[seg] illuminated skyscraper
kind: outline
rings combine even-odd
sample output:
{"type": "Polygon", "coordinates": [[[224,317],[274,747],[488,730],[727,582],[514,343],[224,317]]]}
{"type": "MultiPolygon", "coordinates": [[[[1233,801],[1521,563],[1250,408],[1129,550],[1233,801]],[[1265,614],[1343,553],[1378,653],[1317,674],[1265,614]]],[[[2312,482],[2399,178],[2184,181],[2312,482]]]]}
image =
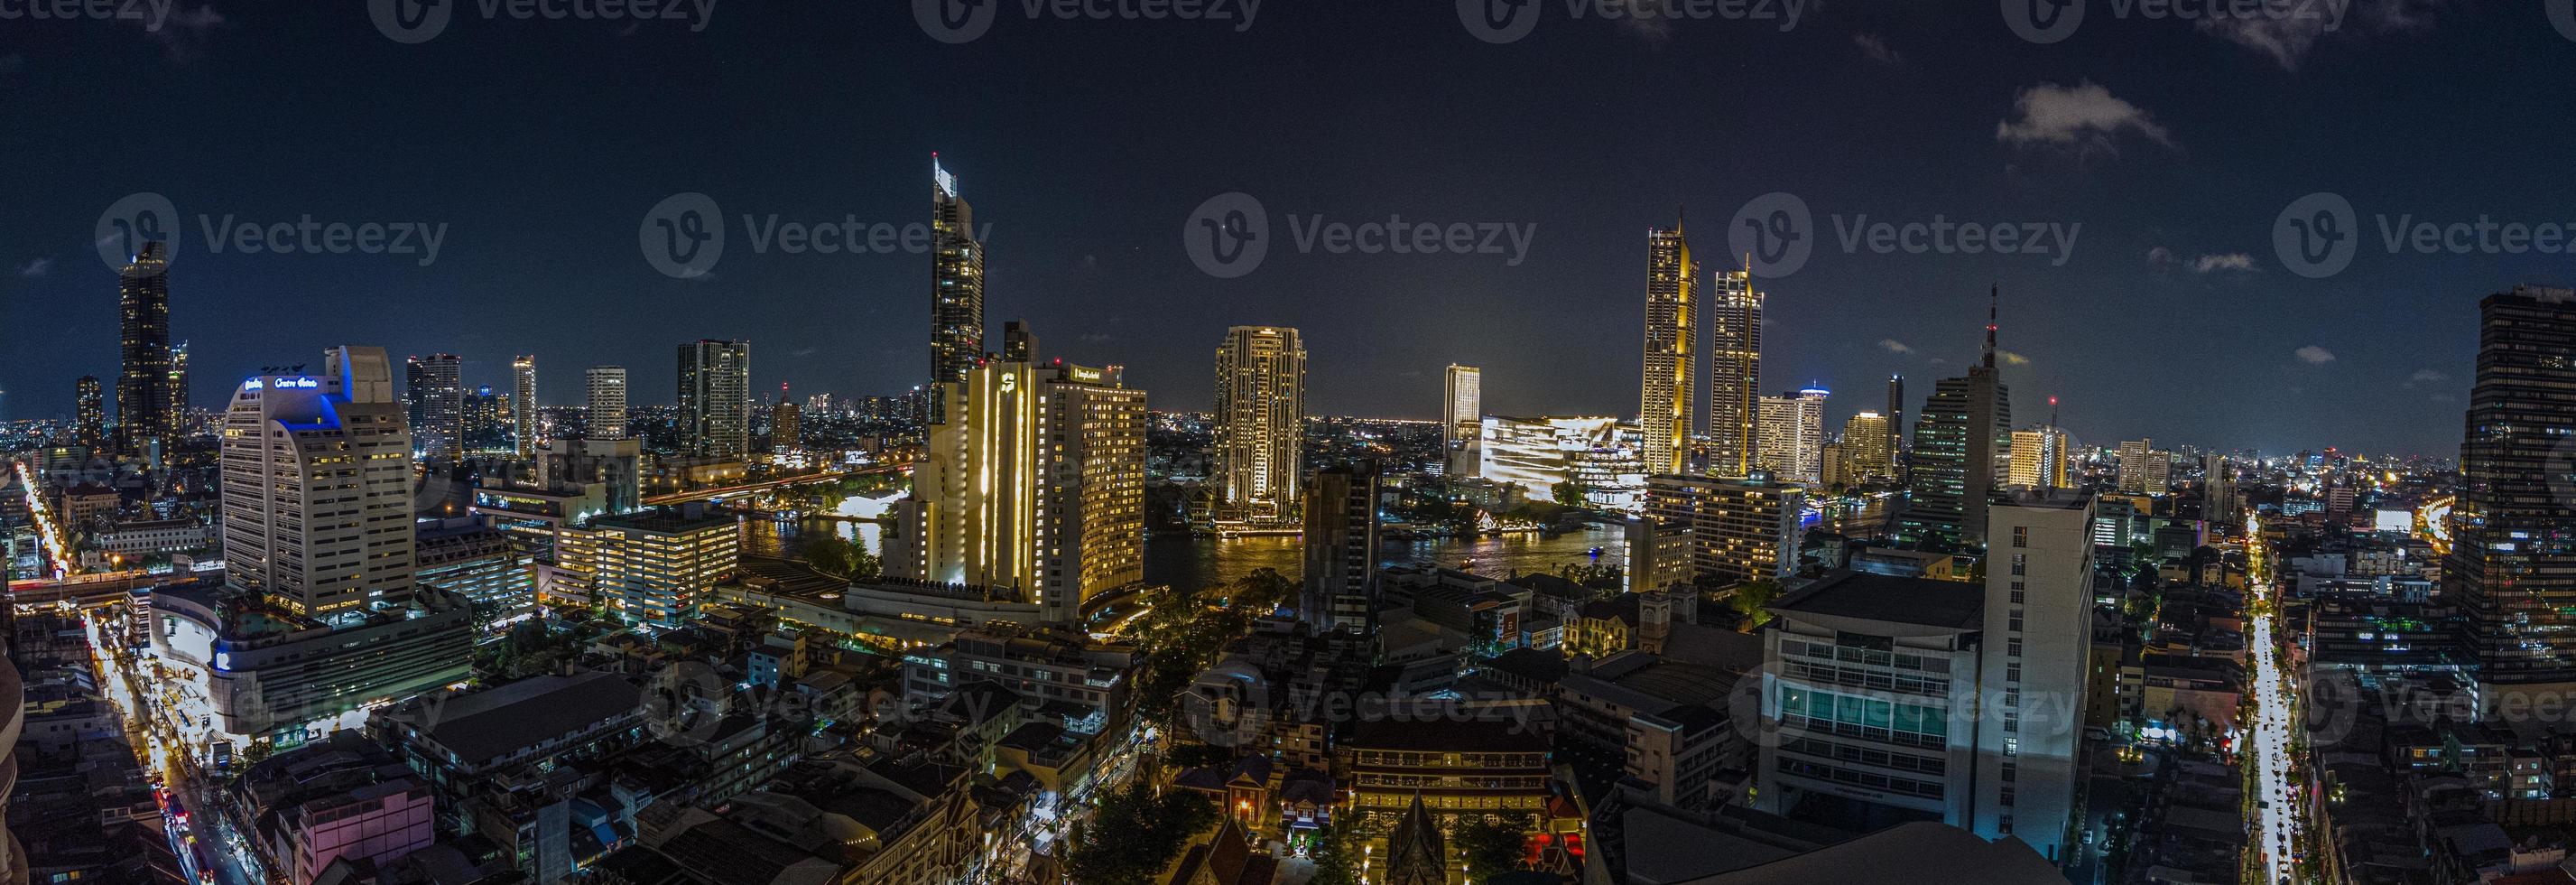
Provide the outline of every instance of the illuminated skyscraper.
{"type": "Polygon", "coordinates": [[[189,344],[183,341],[171,347],[168,389],[169,403],[168,416],[165,426],[172,436],[184,436],[190,432],[188,417],[190,385],[189,378],[189,344]]]}
{"type": "Polygon", "coordinates": [[[102,446],[106,443],[105,422],[105,407],[102,383],[96,376],[82,376],[76,381],[75,412],[75,439],[81,445],[94,448],[102,446]]]}
{"type": "Polygon", "coordinates": [[[913,495],[896,506],[897,527],[886,543],[886,571],[902,578],[1012,590],[1040,607],[1043,621],[1074,623],[1085,599],[1142,581],[1146,405],[1144,391],[1121,387],[1118,369],[997,362],[970,368],[965,381],[944,384],[949,413],[929,430],[929,456],[916,467],[913,495]]]}
{"type": "Polygon", "coordinates": [[[931,316],[931,376],[934,381],[961,381],[976,362],[984,357],[984,252],[973,227],[971,206],[959,195],[957,179],[942,168],[934,154],[933,269],[931,316]]]}
{"type": "Polygon", "coordinates": [[[1842,432],[1843,474],[1853,482],[1893,480],[1894,472],[1887,436],[1890,432],[1889,419],[1883,414],[1872,411],[1862,411],[1847,420],[1842,432]]]}
{"type": "Polygon", "coordinates": [[[1991,303],[1983,360],[1965,376],[1940,380],[1917,420],[1909,469],[1911,494],[1897,531],[1901,540],[1924,549],[1942,550],[1984,547],[1988,508],[1992,493],[2008,468],[2011,450],[2009,393],[1997,370],[1997,307],[1991,303]]]}
{"type": "Polygon", "coordinates": [[[1891,476],[1902,482],[1903,478],[1904,453],[1907,439],[1905,380],[1903,374],[1891,374],[1888,381],[1887,402],[1886,408],[1887,428],[1888,462],[1892,468],[1891,476]]]}
{"type": "Polygon", "coordinates": [[[515,447],[521,458],[531,455],[537,447],[540,428],[536,390],[536,371],[535,358],[531,355],[520,355],[513,360],[513,378],[512,419],[515,447]]]}
{"type": "Polygon", "coordinates": [[[588,369],[585,374],[587,394],[585,438],[593,440],[622,440],[628,437],[628,378],[626,369],[616,366],[601,366],[588,369]]]}
{"type": "Polygon", "coordinates": [[[1699,272],[1686,240],[1680,220],[1672,230],[1649,230],[1649,276],[1645,315],[1644,364],[1639,424],[1648,473],[1682,473],[1688,462],[1695,398],[1693,373],[1697,360],[1696,304],[1699,272]]]}
{"type": "Polygon", "coordinates": [[[167,442],[173,398],[170,388],[171,352],[167,278],[167,244],[160,241],[146,242],[120,275],[121,363],[116,402],[118,417],[117,436],[123,449],[141,454],[167,442]]]}
{"type": "Polygon", "coordinates": [[[1304,518],[1302,592],[1299,618],[1320,632],[1339,631],[1373,635],[1379,598],[1377,552],[1381,536],[1376,507],[1382,483],[1374,465],[1362,465],[1322,470],[1310,477],[1304,518]]]}
{"type": "Polygon", "coordinates": [[[801,448],[801,409],[796,403],[782,399],[773,406],[771,420],[771,440],[773,452],[782,453],[794,452],[801,448]]]}
{"type": "Polygon", "coordinates": [[[1813,485],[1821,482],[1821,456],[1823,445],[1823,411],[1829,391],[1819,387],[1811,387],[1786,396],[1760,397],[1758,401],[1757,466],[1783,479],[1813,485]]]}
{"type": "MultiPolygon", "coordinates": [[[[1758,440],[1763,434],[1760,395],[1764,294],[1752,289],[1748,270],[1718,271],[1708,309],[1712,331],[1710,376],[1710,442],[1707,472],[1717,476],[1743,476],[1767,462],[1758,440]]],[[[1812,469],[1802,472],[1772,468],[1778,472],[1812,482],[1816,478],[1812,469]]]]}
{"type": "Polygon", "coordinates": [[[1037,337],[1023,320],[1012,320],[1004,322],[1002,359],[1007,362],[1036,363],[1040,345],[1037,337]]]}
{"type": "Polygon", "coordinates": [[[410,420],[415,444],[423,457],[433,461],[455,460],[461,456],[464,425],[464,391],[461,385],[461,358],[452,354],[439,353],[424,357],[408,357],[405,377],[410,420]]]}
{"type": "Polygon", "coordinates": [[[2576,680],[2576,500],[2568,487],[2570,440],[2576,433],[2576,372],[2567,355],[2576,352],[2576,289],[2518,286],[2480,301],[2480,341],[2460,461],[2462,477],[2453,516],[2455,535],[2444,569],[2443,600],[2460,606],[2466,615],[2481,686],[2511,686],[2510,693],[2559,701],[2576,680]]]}
{"type": "Polygon", "coordinates": [[[1293,528],[1299,525],[1306,356],[1297,329],[1272,326],[1234,326],[1217,350],[1215,418],[1212,475],[1216,519],[1270,528],[1293,528]]]}
{"type": "Polygon", "coordinates": [[[293,613],[317,617],[410,602],[414,583],[411,441],[403,403],[396,397],[390,362],[381,347],[329,348],[321,375],[267,375],[247,380],[234,394],[221,432],[221,467],[225,476],[250,480],[223,483],[223,545],[227,582],[236,589],[259,592],[293,613]]]}
{"type": "Polygon", "coordinates": [[[708,339],[681,345],[678,350],[678,379],[677,396],[683,441],[690,453],[700,457],[733,460],[745,458],[749,451],[749,431],[752,402],[750,395],[749,344],[745,341],[723,341],[708,339]]]}
{"type": "Polygon", "coordinates": [[[1659,475],[1648,478],[1645,514],[1660,526],[1685,534],[1691,573],[1735,581],[1787,578],[1795,573],[1803,534],[1804,488],[1757,471],[1750,477],[1728,478],[1688,475],[1659,475]]]}
{"type": "Polygon", "coordinates": [[[1442,412],[1445,474],[1452,476],[1476,476],[1480,455],[1475,451],[1481,432],[1481,370],[1476,367],[1451,364],[1446,369],[1442,412]]]}
{"type": "Polygon", "coordinates": [[[2067,461],[2069,440],[2066,432],[2052,425],[2037,426],[2013,432],[2008,484],[2034,490],[2071,488],[2067,461]]]}

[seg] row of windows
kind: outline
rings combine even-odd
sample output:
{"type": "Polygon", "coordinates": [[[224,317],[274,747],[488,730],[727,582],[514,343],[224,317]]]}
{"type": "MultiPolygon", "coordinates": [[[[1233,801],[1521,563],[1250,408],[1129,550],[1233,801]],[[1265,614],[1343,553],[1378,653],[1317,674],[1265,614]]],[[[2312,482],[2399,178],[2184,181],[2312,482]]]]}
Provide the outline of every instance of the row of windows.
{"type": "Polygon", "coordinates": [[[1886,792],[1935,799],[1941,799],[1945,793],[1945,784],[1889,776],[1872,772],[1860,771],[1783,756],[1778,759],[1777,770],[1785,774],[1861,787],[1886,792]]]}

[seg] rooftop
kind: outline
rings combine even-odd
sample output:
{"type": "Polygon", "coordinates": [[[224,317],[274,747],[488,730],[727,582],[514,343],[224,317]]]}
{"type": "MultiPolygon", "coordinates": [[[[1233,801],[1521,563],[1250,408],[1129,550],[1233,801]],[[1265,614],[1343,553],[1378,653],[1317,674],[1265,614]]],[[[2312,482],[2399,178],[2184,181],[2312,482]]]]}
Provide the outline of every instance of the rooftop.
{"type": "Polygon", "coordinates": [[[547,741],[575,734],[588,726],[639,709],[642,690],[617,673],[593,672],[567,676],[543,675],[476,692],[425,701],[387,714],[388,718],[414,726],[465,764],[480,765],[547,741]]]}
{"type": "Polygon", "coordinates": [[[1978,584],[1844,571],[1832,574],[1770,606],[1773,612],[1834,616],[1965,630],[1982,628],[1985,588],[1978,584]]]}

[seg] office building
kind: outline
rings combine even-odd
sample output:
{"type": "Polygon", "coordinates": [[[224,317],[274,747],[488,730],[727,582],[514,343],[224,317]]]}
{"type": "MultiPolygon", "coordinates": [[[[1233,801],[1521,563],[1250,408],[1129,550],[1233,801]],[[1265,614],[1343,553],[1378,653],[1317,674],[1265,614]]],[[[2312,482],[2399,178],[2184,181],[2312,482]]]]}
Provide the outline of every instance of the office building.
{"type": "Polygon", "coordinates": [[[2564,394],[2576,385],[2576,367],[2566,357],[2576,350],[2576,290],[2518,285],[2480,301],[2480,341],[2460,460],[2462,477],[2454,512],[2455,538],[2444,566],[2443,600],[2461,606],[2479,665],[2478,678],[2493,704],[2499,694],[2557,699],[2576,684],[2576,545],[2567,538],[2576,517],[2566,486],[2566,439],[2576,428],[2576,400],[2564,394]]]}
{"type": "Polygon", "coordinates": [[[411,449],[402,403],[395,397],[390,363],[380,348],[337,347],[327,350],[322,375],[267,375],[246,380],[233,396],[222,431],[221,468],[234,481],[223,483],[223,532],[227,582],[236,589],[263,593],[270,601],[297,615],[324,617],[402,604],[412,596],[414,568],[411,449]]]}
{"type": "Polygon", "coordinates": [[[2204,514],[2214,523],[2226,523],[2232,525],[2236,522],[2235,517],[2242,503],[2239,493],[2232,463],[2225,455],[2210,454],[2203,457],[2203,484],[2204,514]]]}
{"type": "Polygon", "coordinates": [[[167,280],[168,244],[157,240],[144,243],[120,274],[121,362],[116,398],[119,445],[128,452],[149,453],[166,444],[171,431],[167,423],[175,400],[169,387],[171,348],[167,280]]]}
{"type": "Polygon", "coordinates": [[[1917,420],[1909,463],[1911,496],[1898,528],[1900,540],[1921,549],[1948,550],[1984,547],[1987,503],[1998,483],[2006,479],[2011,449],[2009,392],[1998,369],[1996,306],[1991,304],[1983,360],[1964,376],[1939,381],[1917,420]]]}
{"type": "Polygon", "coordinates": [[[585,371],[587,397],[584,438],[592,440],[623,440],[628,438],[628,377],[625,368],[614,366],[600,366],[585,371]]]}
{"type": "Polygon", "coordinates": [[[414,356],[407,358],[405,378],[409,420],[416,453],[431,461],[450,461],[458,459],[464,451],[465,393],[460,383],[461,358],[452,354],[437,353],[426,357],[414,356]]]}
{"type": "Polygon", "coordinates": [[[1786,578],[1795,573],[1803,535],[1805,492],[1799,484],[1776,480],[1757,470],[1751,477],[1727,478],[1692,475],[1658,475],[1647,479],[1646,514],[1663,528],[1685,535],[1691,575],[1731,582],[1786,578]]]}
{"type": "Polygon", "coordinates": [[[496,391],[490,385],[482,385],[463,396],[462,415],[462,451],[483,453],[508,452],[514,449],[512,404],[508,394],[496,391]]]}
{"type": "Polygon", "coordinates": [[[75,439],[78,444],[95,449],[105,445],[106,439],[104,394],[101,382],[96,376],[81,376],[75,383],[75,439]]]}
{"type": "Polygon", "coordinates": [[[783,454],[801,450],[801,409],[797,404],[783,399],[773,406],[771,418],[771,447],[773,452],[783,454]]]}
{"type": "Polygon", "coordinates": [[[1498,486],[1515,487],[1522,498],[1540,501],[1561,500],[1560,490],[1569,491],[1584,505],[1635,513],[1641,507],[1645,476],[1645,458],[1614,417],[1540,417],[1486,416],[1481,423],[1478,476],[1498,486]]]}
{"type": "MultiPolygon", "coordinates": [[[[1710,397],[1708,474],[1724,477],[1743,477],[1766,465],[1768,428],[1760,395],[1763,324],[1765,294],[1752,288],[1749,270],[1723,270],[1715,273],[1715,284],[1706,311],[1711,329],[1711,366],[1707,385],[1710,397]]],[[[1816,481],[1816,471],[1812,466],[1804,472],[1772,466],[1774,473],[1816,481]]],[[[1821,411],[1814,417],[1818,423],[1816,445],[1820,445],[1821,411]]]]}
{"type": "Polygon", "coordinates": [[[167,391],[169,400],[167,420],[165,426],[172,436],[184,436],[191,432],[189,416],[190,391],[189,368],[189,344],[185,340],[171,347],[167,391]]]}
{"type": "Polygon", "coordinates": [[[1306,354],[1296,329],[1272,326],[1234,326],[1217,350],[1214,443],[1211,466],[1215,519],[1271,529],[1298,525],[1305,410],[1306,354]]]}
{"type": "Polygon", "coordinates": [[[1481,370],[1476,367],[1451,364],[1446,368],[1442,412],[1444,471],[1447,476],[1477,476],[1481,454],[1476,450],[1481,434],[1481,370]]]}
{"type": "Polygon", "coordinates": [[[1785,396],[1759,398],[1756,467],[1780,478],[1813,485],[1822,480],[1823,412],[1829,392],[1819,387],[1810,387],[1785,396]]]}
{"type": "Polygon", "coordinates": [[[535,569],[528,554],[522,553],[508,531],[484,526],[469,517],[439,524],[425,523],[416,531],[415,582],[419,587],[455,595],[474,605],[482,616],[478,627],[490,629],[536,613],[535,569]]]}
{"type": "Polygon", "coordinates": [[[535,357],[531,355],[520,355],[513,359],[512,415],[513,441],[517,454],[522,458],[532,456],[538,447],[541,424],[538,412],[535,357]]]}
{"type": "Polygon", "coordinates": [[[705,339],[679,346],[677,395],[683,444],[687,452],[697,457],[724,460],[741,460],[748,455],[751,412],[749,342],[705,339]]]}
{"type": "Polygon", "coordinates": [[[2158,457],[2164,455],[2153,447],[2151,438],[2121,442],[2118,487],[2121,492],[2131,494],[2163,494],[2168,490],[2165,480],[2169,479],[2169,456],[2158,457]],[[2158,461],[2165,462],[2160,470],[2158,461]]]}
{"type": "Polygon", "coordinates": [[[1373,635],[1379,597],[1377,555],[1381,534],[1376,512],[1381,480],[1374,465],[1362,464],[1319,471],[1309,478],[1304,519],[1301,619],[1319,633],[1337,631],[1373,635]]]}
{"type": "Polygon", "coordinates": [[[1688,463],[1695,400],[1694,371],[1697,361],[1696,302],[1699,272],[1679,221],[1672,230],[1648,231],[1649,275],[1646,297],[1643,377],[1639,420],[1643,451],[1648,473],[1683,473],[1688,463]]]}
{"type": "Polygon", "coordinates": [[[986,355],[983,344],[984,322],[984,251],[973,226],[971,206],[959,194],[956,178],[941,167],[934,156],[933,261],[931,316],[931,379],[934,383],[963,382],[969,369],[986,355]]]}
{"type": "Polygon", "coordinates": [[[1872,411],[1861,411],[1846,421],[1841,435],[1840,471],[1847,485],[1894,481],[1895,468],[1889,436],[1893,431],[1893,423],[1888,415],[1872,411]]]}
{"type": "Polygon", "coordinates": [[[2096,513],[2091,496],[2060,491],[2022,493],[1998,500],[1991,509],[1980,669],[1983,696],[1999,705],[1978,718],[1975,817],[1955,822],[1990,840],[2013,835],[2055,862],[2069,860],[2067,819],[2081,812],[2074,799],[2085,776],[2079,765],[2092,638],[2094,554],[2091,529],[2096,513]]]}
{"type": "Polygon", "coordinates": [[[1004,362],[1038,363],[1039,343],[1038,338],[1023,320],[1005,321],[1002,335],[1003,341],[1002,358],[1004,362]]]}
{"type": "Polygon", "coordinates": [[[596,517],[580,527],[560,530],[556,543],[558,579],[588,584],[590,597],[624,622],[654,630],[671,629],[696,616],[702,605],[714,598],[714,586],[734,577],[740,566],[741,529],[738,518],[729,511],[707,508],[699,501],[678,506],[596,517]]]}
{"type": "Polygon", "coordinates": [[[1043,620],[1054,624],[1078,620],[1085,600],[1142,581],[1146,408],[1144,391],[1122,387],[1118,368],[990,363],[970,368],[964,381],[947,383],[940,395],[950,408],[929,430],[928,457],[916,466],[913,495],[895,506],[896,527],[885,543],[887,574],[916,580],[989,588],[1038,606],[1043,620]]]}
{"type": "Polygon", "coordinates": [[[1903,470],[1907,441],[1911,438],[1907,435],[1906,414],[1905,378],[1902,374],[1891,374],[1888,380],[1886,406],[1888,442],[1888,462],[1898,468],[1896,478],[1901,484],[1904,480],[1903,470]]]}
{"type": "Polygon", "coordinates": [[[2071,476],[2068,467],[2069,438],[2063,430],[2052,425],[2040,425],[2013,432],[2008,484],[2019,488],[2039,490],[2071,488],[2071,476]]]}

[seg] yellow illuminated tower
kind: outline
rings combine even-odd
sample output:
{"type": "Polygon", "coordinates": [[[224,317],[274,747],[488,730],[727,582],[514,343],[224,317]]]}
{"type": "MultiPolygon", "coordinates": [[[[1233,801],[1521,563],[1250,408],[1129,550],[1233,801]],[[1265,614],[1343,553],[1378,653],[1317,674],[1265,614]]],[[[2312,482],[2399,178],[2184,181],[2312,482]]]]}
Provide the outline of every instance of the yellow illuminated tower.
{"type": "Polygon", "coordinates": [[[1680,218],[1672,230],[1649,230],[1649,266],[1644,349],[1644,366],[1639,424],[1648,473],[1682,473],[1687,462],[1694,407],[1693,369],[1697,359],[1696,301],[1699,272],[1686,240],[1680,218]]]}

